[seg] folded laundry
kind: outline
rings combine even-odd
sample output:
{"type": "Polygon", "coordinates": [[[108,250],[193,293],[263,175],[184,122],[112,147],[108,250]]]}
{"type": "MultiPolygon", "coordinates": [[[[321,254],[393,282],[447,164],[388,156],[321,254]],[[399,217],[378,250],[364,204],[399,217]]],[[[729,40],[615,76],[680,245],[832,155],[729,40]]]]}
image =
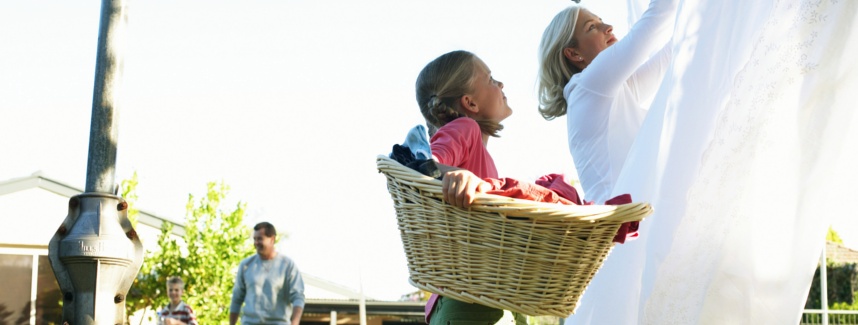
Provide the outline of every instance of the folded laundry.
{"type": "MultiPolygon", "coordinates": [[[[573,205],[590,205],[594,203],[584,201],[575,187],[565,180],[564,175],[560,174],[549,174],[539,178],[534,183],[522,181],[512,178],[484,178],[483,180],[491,184],[493,188],[485,193],[514,198],[543,202],[573,205]]],[[[427,176],[439,179],[443,176],[435,161],[431,159],[417,159],[411,149],[402,145],[394,144],[390,157],[400,163],[427,176]]],[[[638,238],[639,221],[623,223],[612,241],[621,244],[628,240],[638,238]]],[[[623,194],[605,201],[605,205],[618,205],[632,203],[631,195],[623,194]]]]}
{"type": "MultiPolygon", "coordinates": [[[[564,175],[560,174],[549,174],[539,178],[535,183],[524,182],[511,178],[502,178],[498,179],[486,178],[484,180],[492,185],[492,190],[485,192],[490,194],[542,202],[565,204],[584,205],[592,205],[593,203],[582,200],[576,188],[564,179],[564,175]]],[[[622,244],[627,240],[639,237],[638,229],[640,223],[636,221],[622,224],[617,233],[613,239],[614,242],[622,244]]],[[[618,205],[632,203],[630,194],[623,194],[615,197],[605,202],[606,205],[618,205]]]]}

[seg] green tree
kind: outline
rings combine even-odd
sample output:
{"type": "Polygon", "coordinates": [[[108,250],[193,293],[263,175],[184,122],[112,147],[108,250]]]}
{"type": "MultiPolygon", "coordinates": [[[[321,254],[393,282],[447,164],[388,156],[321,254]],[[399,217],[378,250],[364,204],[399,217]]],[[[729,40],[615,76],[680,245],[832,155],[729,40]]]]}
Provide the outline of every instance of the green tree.
{"type": "Polygon", "coordinates": [[[137,227],[137,215],[139,211],[136,207],[136,203],[138,199],[138,196],[136,192],[136,188],[138,184],[138,176],[136,170],[130,179],[122,180],[120,185],[121,193],[121,197],[128,203],[128,207],[127,216],[132,225],[136,229],[137,227]]]}
{"type": "Polygon", "coordinates": [[[562,325],[561,318],[554,316],[527,316],[527,323],[531,325],[562,325]]]}
{"type": "Polygon", "coordinates": [[[209,324],[228,323],[228,312],[236,268],[242,259],[250,255],[253,249],[249,242],[250,229],[243,223],[246,204],[240,201],[232,209],[225,209],[221,206],[229,191],[229,187],[223,183],[209,182],[206,194],[197,200],[193,195],[189,195],[185,220],[185,235],[181,238],[175,238],[172,234],[174,225],[165,222],[158,239],[158,249],[153,252],[147,252],[140,273],[133,286],[127,300],[127,308],[129,316],[134,311],[146,308],[160,309],[169,302],[165,291],[167,277],[175,275],[182,277],[186,284],[184,299],[194,310],[201,324],[209,324]]]}
{"type": "Polygon", "coordinates": [[[826,236],[826,241],[835,243],[840,244],[842,245],[843,243],[842,239],[840,238],[838,233],[830,226],[828,230],[828,232],[826,236]]]}
{"type": "MultiPolygon", "coordinates": [[[[858,271],[858,264],[854,263],[839,263],[831,260],[827,260],[826,270],[827,290],[827,299],[830,309],[839,310],[858,310],[858,271]]],[[[818,267],[814,275],[805,308],[812,309],[816,309],[821,308],[821,299],[820,268],[818,267]]],[[[833,243],[844,244],[838,233],[830,226],[825,241],[833,243]]],[[[841,315],[830,315],[832,321],[839,321],[841,315]]]]}
{"type": "Polygon", "coordinates": [[[419,290],[411,292],[410,292],[401,296],[399,300],[400,301],[420,301],[424,302],[428,301],[431,295],[431,293],[427,291],[423,290],[419,290]]]}

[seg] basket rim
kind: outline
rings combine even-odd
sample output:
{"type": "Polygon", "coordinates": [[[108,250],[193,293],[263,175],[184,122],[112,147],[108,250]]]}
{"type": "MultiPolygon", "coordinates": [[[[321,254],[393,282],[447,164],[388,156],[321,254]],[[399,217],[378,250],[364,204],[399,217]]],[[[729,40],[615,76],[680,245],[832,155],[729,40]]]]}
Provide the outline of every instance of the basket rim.
{"type": "MultiPolygon", "coordinates": [[[[534,201],[476,192],[474,201],[471,205],[470,210],[481,212],[499,213],[506,216],[523,217],[535,220],[555,220],[588,222],[607,221],[614,221],[625,222],[640,221],[652,214],[653,210],[650,204],[646,202],[636,202],[619,205],[569,205],[534,201]]],[[[424,175],[384,155],[378,155],[376,162],[379,172],[383,173],[401,183],[419,188],[422,194],[443,200],[442,191],[442,182],[436,179],[424,175]]]]}

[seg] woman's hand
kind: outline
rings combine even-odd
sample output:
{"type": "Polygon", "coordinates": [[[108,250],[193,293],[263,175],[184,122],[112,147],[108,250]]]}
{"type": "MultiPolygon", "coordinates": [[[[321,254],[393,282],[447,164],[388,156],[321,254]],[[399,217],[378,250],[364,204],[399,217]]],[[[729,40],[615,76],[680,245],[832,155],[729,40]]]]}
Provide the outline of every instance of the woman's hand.
{"type": "Polygon", "coordinates": [[[444,200],[450,204],[467,210],[474,199],[474,193],[482,193],[491,190],[491,185],[469,171],[464,169],[455,169],[444,172],[442,180],[442,191],[444,200]]]}

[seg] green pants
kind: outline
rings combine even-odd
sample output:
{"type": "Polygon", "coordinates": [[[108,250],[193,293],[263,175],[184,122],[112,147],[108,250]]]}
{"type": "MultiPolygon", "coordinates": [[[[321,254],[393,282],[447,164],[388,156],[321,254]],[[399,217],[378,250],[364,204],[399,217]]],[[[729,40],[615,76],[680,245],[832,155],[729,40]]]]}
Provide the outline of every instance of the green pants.
{"type": "MultiPolygon", "coordinates": [[[[503,316],[504,310],[485,306],[473,303],[468,303],[441,296],[438,299],[434,307],[430,321],[430,325],[495,325],[503,316]]],[[[519,313],[512,313],[515,320],[515,325],[527,325],[526,316],[519,313]]],[[[511,324],[501,324],[504,325],[513,325],[511,324]]]]}

